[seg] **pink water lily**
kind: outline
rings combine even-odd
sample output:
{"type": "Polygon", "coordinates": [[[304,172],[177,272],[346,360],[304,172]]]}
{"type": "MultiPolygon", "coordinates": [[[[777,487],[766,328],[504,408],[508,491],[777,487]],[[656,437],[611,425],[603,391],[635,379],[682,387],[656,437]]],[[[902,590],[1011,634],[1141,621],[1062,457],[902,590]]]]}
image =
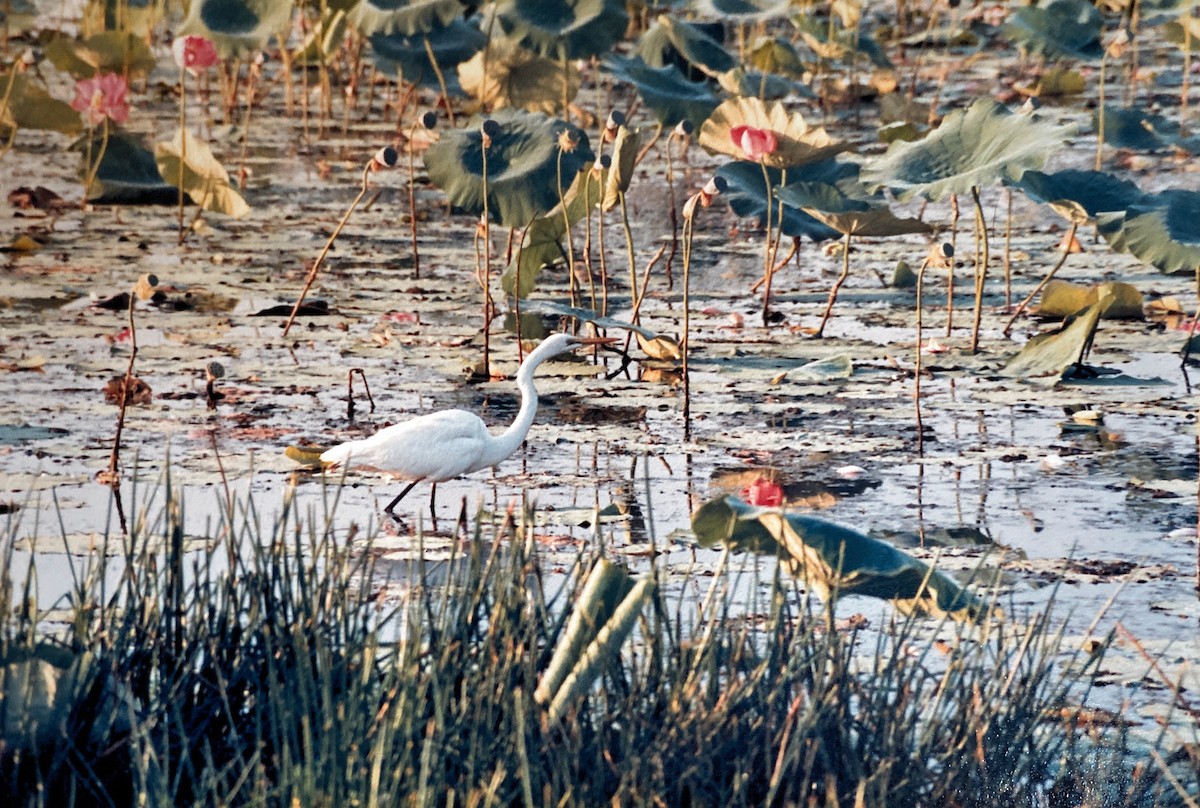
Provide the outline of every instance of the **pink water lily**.
{"type": "Polygon", "coordinates": [[[76,96],[70,107],[82,113],[89,126],[97,126],[107,118],[119,124],[128,120],[129,110],[126,100],[127,86],[125,79],[118,74],[104,73],[88,79],[81,79],[76,82],[76,96]]]}
{"type": "Polygon", "coordinates": [[[219,60],[214,43],[205,37],[197,35],[187,35],[176,38],[172,46],[172,51],[176,62],[179,67],[195,74],[216,65],[219,60]]]}
{"type": "Polygon", "coordinates": [[[730,132],[733,141],[746,155],[748,159],[755,161],[761,160],[765,155],[773,154],[776,150],[778,145],[776,136],[773,131],[742,125],[731,127],[730,132]]]}

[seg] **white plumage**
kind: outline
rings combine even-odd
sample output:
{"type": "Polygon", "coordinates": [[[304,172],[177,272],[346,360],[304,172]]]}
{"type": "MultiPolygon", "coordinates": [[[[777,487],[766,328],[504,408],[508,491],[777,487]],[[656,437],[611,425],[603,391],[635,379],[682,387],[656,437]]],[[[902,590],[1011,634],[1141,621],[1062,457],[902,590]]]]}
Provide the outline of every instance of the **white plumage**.
{"type": "Polygon", "coordinates": [[[411,482],[384,510],[389,515],[404,496],[419,482],[432,481],[431,509],[437,483],[496,465],[516,451],[524,440],[533,422],[539,400],[533,381],[534,370],[546,359],[583,345],[612,341],[577,337],[566,334],[555,334],[545,340],[525,358],[517,374],[517,383],[521,396],[520,410],[512,425],[499,435],[493,435],[482,420],[472,412],[457,409],[431,413],[388,427],[365,439],[350,441],[330,448],[321,455],[321,462],[333,468],[350,467],[380,471],[411,482]]]}

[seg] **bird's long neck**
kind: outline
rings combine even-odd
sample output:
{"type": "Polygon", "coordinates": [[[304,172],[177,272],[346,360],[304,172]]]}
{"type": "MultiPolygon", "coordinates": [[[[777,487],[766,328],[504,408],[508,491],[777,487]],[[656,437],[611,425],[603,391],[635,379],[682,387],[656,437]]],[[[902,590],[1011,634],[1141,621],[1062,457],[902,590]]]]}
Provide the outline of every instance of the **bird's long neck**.
{"type": "Polygon", "coordinates": [[[533,376],[535,370],[542,362],[560,352],[547,345],[542,345],[529,354],[521,365],[517,375],[517,384],[521,398],[520,408],[514,422],[502,433],[495,437],[488,449],[481,464],[496,465],[516,451],[524,440],[534,420],[538,406],[538,396],[534,385],[533,376]]]}

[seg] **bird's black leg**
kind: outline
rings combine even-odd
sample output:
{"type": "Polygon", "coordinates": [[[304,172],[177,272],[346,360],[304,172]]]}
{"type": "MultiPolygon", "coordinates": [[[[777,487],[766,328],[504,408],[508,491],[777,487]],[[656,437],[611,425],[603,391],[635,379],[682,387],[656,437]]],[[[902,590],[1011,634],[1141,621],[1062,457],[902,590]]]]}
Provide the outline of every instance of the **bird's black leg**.
{"type": "Polygon", "coordinates": [[[394,517],[393,511],[395,507],[411,490],[420,480],[416,480],[411,482],[385,507],[384,512],[388,515],[394,517]]]}
{"type": "Polygon", "coordinates": [[[431,487],[431,492],[430,507],[432,528],[435,532],[437,529],[436,502],[436,492],[437,484],[435,481],[431,487]]]}

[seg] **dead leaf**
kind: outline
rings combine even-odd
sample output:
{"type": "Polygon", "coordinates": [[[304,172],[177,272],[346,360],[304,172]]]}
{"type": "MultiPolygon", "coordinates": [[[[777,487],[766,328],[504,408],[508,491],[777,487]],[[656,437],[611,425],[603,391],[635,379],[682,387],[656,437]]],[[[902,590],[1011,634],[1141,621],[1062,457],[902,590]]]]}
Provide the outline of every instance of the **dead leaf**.
{"type": "Polygon", "coordinates": [[[120,406],[122,402],[122,392],[124,392],[124,402],[126,406],[147,405],[151,403],[153,395],[150,386],[137,377],[130,377],[127,384],[125,376],[119,376],[111,379],[104,387],[104,394],[106,402],[120,406]]]}

